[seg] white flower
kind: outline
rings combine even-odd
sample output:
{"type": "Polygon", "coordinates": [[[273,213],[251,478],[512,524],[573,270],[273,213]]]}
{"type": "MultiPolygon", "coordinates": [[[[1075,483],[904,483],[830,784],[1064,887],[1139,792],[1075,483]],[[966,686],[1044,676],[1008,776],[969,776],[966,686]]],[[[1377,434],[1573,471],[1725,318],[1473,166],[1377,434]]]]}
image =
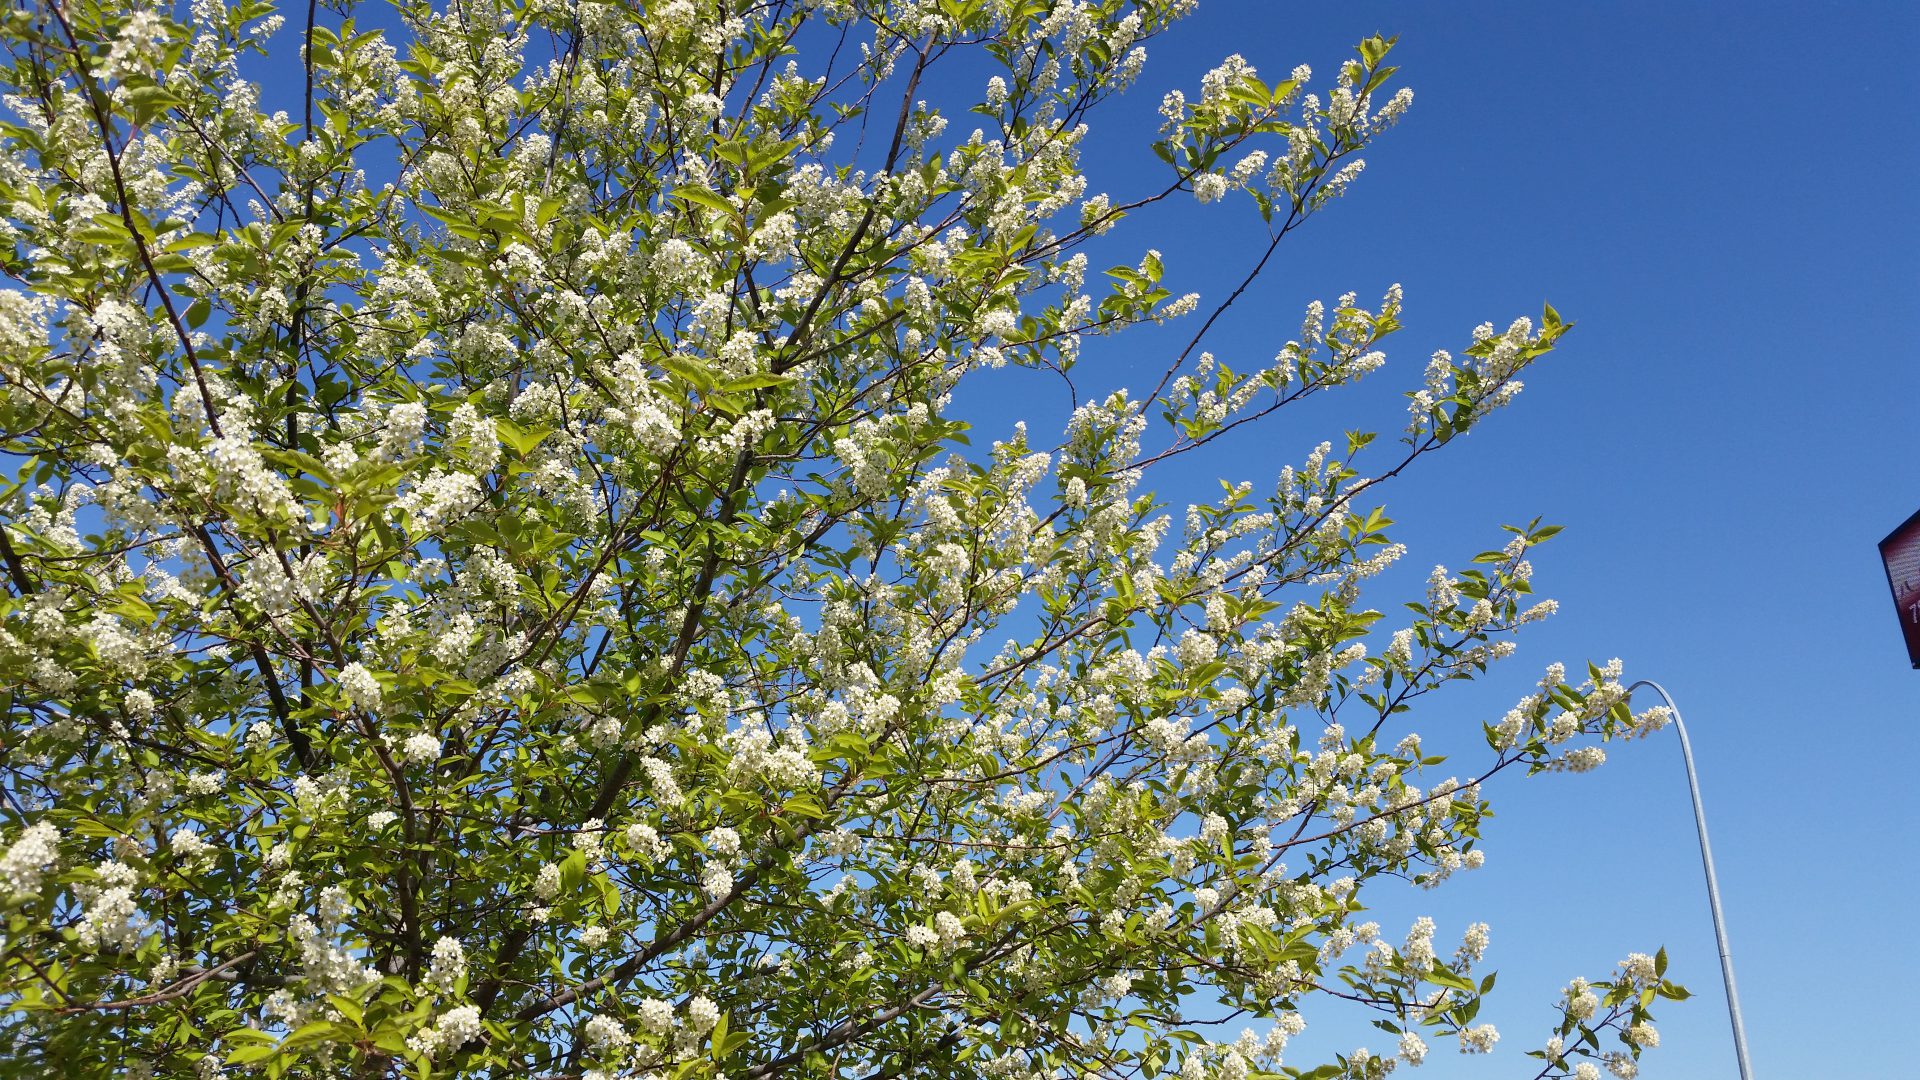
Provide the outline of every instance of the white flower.
{"type": "Polygon", "coordinates": [[[592,818],[582,823],[574,838],[574,845],[584,856],[590,865],[596,866],[604,861],[604,819],[592,818]]]}
{"type": "Polygon", "coordinates": [[[1457,956],[1465,963],[1479,960],[1488,946],[1490,938],[1490,929],[1487,923],[1478,922],[1469,926],[1463,938],[1463,942],[1457,956]]]}
{"type": "Polygon", "coordinates": [[[96,870],[104,884],[83,886],[85,917],[78,931],[80,942],[89,949],[118,950],[130,947],[139,941],[141,927],[136,921],[138,913],[134,896],[138,875],[134,868],[109,859],[97,865],[96,870]]]}
{"type": "Polygon", "coordinates": [[[378,681],[368,669],[358,662],[352,662],[341,669],[336,681],[352,703],[371,713],[379,713],[382,701],[383,691],[378,681]]]}
{"type": "Polygon", "coordinates": [[[657,861],[666,857],[670,850],[669,845],[663,841],[658,832],[653,826],[643,823],[636,823],[628,826],[625,832],[625,840],[632,855],[636,858],[651,861],[657,861]]]}
{"type": "Polygon", "coordinates": [[[947,948],[951,948],[967,937],[965,928],[960,918],[950,912],[942,911],[934,916],[934,930],[942,946],[947,948]]]}
{"type": "Polygon", "coordinates": [[[1597,1009],[1599,1002],[1597,996],[1591,992],[1585,979],[1576,977],[1565,991],[1565,1014],[1576,1020],[1584,1020],[1592,1016],[1597,1009]]]}
{"type": "Polygon", "coordinates": [[[741,848],[741,837],[735,829],[720,826],[707,835],[707,844],[710,850],[726,859],[739,855],[741,848]]]}
{"type": "Polygon", "coordinates": [[[544,900],[550,900],[556,897],[560,891],[561,881],[559,865],[550,863],[542,866],[538,872],[533,887],[536,896],[544,900]]]}
{"type": "Polygon", "coordinates": [[[156,701],[149,692],[137,688],[127,692],[122,701],[123,707],[131,718],[138,720],[150,719],[156,707],[156,701]]]}
{"type": "Polygon", "coordinates": [[[618,1020],[608,1016],[596,1015],[589,1018],[584,1025],[583,1034],[588,1044],[597,1050],[604,1051],[622,1049],[631,1041],[631,1037],[618,1020]]]}
{"type": "Polygon", "coordinates": [[[1399,1042],[1399,1056],[1413,1066],[1419,1066],[1423,1061],[1429,1048],[1419,1035],[1412,1031],[1407,1031],[1401,1034],[1399,1042]]]}
{"type": "Polygon", "coordinates": [[[791,257],[796,249],[797,232],[795,219],[791,213],[782,211],[764,219],[746,245],[746,252],[750,258],[763,259],[778,262],[791,257]]]}
{"type": "Polygon", "coordinates": [[[1110,196],[1101,193],[1085,201],[1080,208],[1081,225],[1098,234],[1103,234],[1111,229],[1115,222],[1111,214],[1112,210],[1110,196]]]}
{"type": "Polygon", "coordinates": [[[1218,653],[1218,642],[1205,632],[1189,628],[1183,635],[1177,647],[1176,653],[1183,666],[1196,667],[1214,660],[1218,653]]]}
{"type": "Polygon", "coordinates": [[[482,416],[469,401],[457,407],[449,425],[449,436],[457,442],[464,443],[463,458],[479,473],[489,472],[499,463],[500,447],[495,423],[491,418],[482,416]]]}
{"type": "Polygon", "coordinates": [[[1434,957],[1432,938],[1435,931],[1435,922],[1429,917],[1423,916],[1416,919],[1409,932],[1401,951],[1402,956],[1408,968],[1423,975],[1433,969],[1434,957]]]}
{"type": "Polygon", "coordinates": [[[382,454],[389,458],[403,457],[412,453],[417,447],[424,433],[428,416],[426,405],[418,402],[404,402],[387,409],[385,429],[382,433],[380,448],[382,454]]]}
{"type": "MultiPolygon", "coordinates": [[[[430,1060],[438,1053],[440,1046],[440,1034],[436,1027],[427,1027],[407,1037],[406,1044],[410,1050],[430,1060]]],[[[278,991],[275,996],[283,995],[286,991],[278,991]]]]}
{"type": "Polygon", "coordinates": [[[1603,748],[1595,746],[1586,746],[1565,751],[1554,764],[1567,771],[1574,772],[1587,772],[1597,768],[1605,762],[1606,754],[1603,748]]]}
{"type": "Polygon", "coordinates": [[[457,1007],[442,1015],[436,1025],[439,1037],[439,1045],[446,1049],[457,1049],[481,1033],[481,1016],[478,1008],[470,1005],[457,1007]]]}
{"type": "Polygon", "coordinates": [[[1462,1053],[1490,1053],[1500,1037],[1492,1024],[1482,1024],[1464,1029],[1459,1033],[1462,1053]]]}
{"type": "Polygon", "coordinates": [[[1224,197],[1228,190],[1228,180],[1225,176],[1214,173],[1204,173],[1194,177],[1192,183],[1196,199],[1203,204],[1212,203],[1224,197]]]}
{"type": "Polygon", "coordinates": [[[674,1022],[673,1007],[670,1002],[659,999],[648,999],[641,1002],[637,1011],[637,1022],[642,1029],[653,1034],[664,1034],[672,1028],[674,1022]]]}
{"type": "Polygon", "coordinates": [[[200,834],[189,829],[183,828],[174,832],[169,838],[169,847],[184,862],[210,865],[216,856],[216,849],[200,834]]]}
{"type": "Polygon", "coordinates": [[[8,849],[4,858],[0,858],[0,885],[10,895],[33,895],[37,893],[46,870],[52,867],[58,856],[59,831],[49,822],[41,821],[25,829],[8,849]]]}
{"type": "Polygon", "coordinates": [[[459,979],[465,975],[467,962],[464,948],[458,939],[448,936],[441,936],[436,941],[432,951],[426,982],[431,986],[443,992],[451,992],[459,979]]]}
{"type": "Polygon", "coordinates": [[[478,478],[469,473],[434,468],[415,483],[410,491],[394,504],[395,509],[411,516],[411,525],[417,536],[429,533],[464,516],[483,499],[483,492],[478,478]]]}
{"type": "Polygon", "coordinates": [[[421,732],[408,737],[402,745],[402,757],[407,763],[419,765],[428,765],[438,761],[442,747],[441,740],[429,733],[421,732]]]}
{"type": "Polygon", "coordinates": [[[688,1001],[686,1006],[687,1022],[690,1028],[700,1034],[712,1029],[719,1019],[720,1012],[716,1004],[704,995],[696,995],[688,1001]]]}
{"type": "Polygon", "coordinates": [[[1227,837],[1230,831],[1229,824],[1223,816],[1216,813],[1209,813],[1203,818],[1201,833],[1202,839],[1215,845],[1227,837]]]}
{"type": "Polygon", "coordinates": [[[669,289],[686,288],[699,282],[706,275],[708,265],[706,259],[684,240],[676,237],[667,240],[658,247],[654,253],[651,266],[652,272],[661,285],[669,289]]]}
{"type": "Polygon", "coordinates": [[[1657,984],[1659,980],[1655,958],[1643,953],[1633,953],[1620,963],[1620,972],[1638,988],[1643,989],[1657,984]]]}

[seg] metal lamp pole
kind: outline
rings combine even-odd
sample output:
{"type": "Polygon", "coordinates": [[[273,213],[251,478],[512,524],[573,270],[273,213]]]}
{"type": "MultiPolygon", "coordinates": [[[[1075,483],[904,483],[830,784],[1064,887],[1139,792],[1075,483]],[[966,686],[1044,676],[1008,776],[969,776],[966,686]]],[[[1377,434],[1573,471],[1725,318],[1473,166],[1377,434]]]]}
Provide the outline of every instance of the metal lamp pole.
{"type": "Polygon", "coordinates": [[[1662,697],[1673,718],[1678,733],[1691,795],[1713,924],[1716,937],[1737,1062],[1741,1080],[1752,1080],[1752,1076],[1728,943],[1697,777],[1686,728],[1672,697],[1659,683],[1641,679],[1628,687],[1628,694],[1642,687],[1650,688],[1662,697]]]}

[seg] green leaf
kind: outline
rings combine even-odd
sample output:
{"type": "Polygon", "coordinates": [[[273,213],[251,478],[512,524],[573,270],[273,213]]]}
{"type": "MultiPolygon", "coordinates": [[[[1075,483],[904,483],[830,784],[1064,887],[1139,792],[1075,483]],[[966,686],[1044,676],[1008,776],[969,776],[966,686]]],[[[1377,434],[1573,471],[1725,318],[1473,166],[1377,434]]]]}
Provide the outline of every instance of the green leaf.
{"type": "Polygon", "coordinates": [[[692,186],[675,188],[672,195],[686,202],[711,209],[730,216],[736,213],[736,208],[722,195],[709,189],[692,186]]]}
{"type": "Polygon", "coordinates": [[[1475,984],[1471,981],[1454,972],[1445,965],[1436,965],[1433,971],[1426,976],[1426,980],[1435,985],[1471,993],[1476,990],[1475,984]]]}
{"type": "Polygon", "coordinates": [[[495,423],[496,430],[502,442],[513,450],[517,456],[524,458],[540,445],[555,429],[548,427],[526,429],[506,418],[496,418],[495,423]]]}
{"type": "Polygon", "coordinates": [[[152,85],[124,87],[120,90],[127,104],[128,117],[137,125],[147,125],[167,111],[185,105],[184,101],[163,87],[152,85]]]}
{"type": "Polygon", "coordinates": [[[562,895],[570,894],[577,889],[584,877],[586,868],[586,858],[584,852],[576,849],[569,853],[560,865],[560,882],[562,895]]]}
{"type": "Polygon", "coordinates": [[[1357,49],[1367,67],[1371,68],[1377,66],[1393,46],[1395,40],[1376,34],[1365,39],[1358,44],[1357,49]]]}
{"type": "Polygon", "coordinates": [[[810,795],[802,795],[791,798],[782,804],[782,812],[812,819],[823,819],[828,815],[817,798],[810,795]]]}
{"type": "Polygon", "coordinates": [[[769,373],[759,373],[729,379],[719,383],[717,389],[723,393],[733,393],[758,389],[791,385],[796,381],[793,376],[769,373]]]}
{"type": "Polygon", "coordinates": [[[660,359],[659,364],[663,369],[702,392],[711,391],[717,387],[718,381],[709,368],[687,357],[679,355],[669,355],[660,359]]]}
{"type": "Polygon", "coordinates": [[[226,1058],[227,1064],[237,1066],[260,1063],[273,1058],[279,1054],[281,1048],[276,1044],[251,1044],[237,1047],[226,1058]]]}

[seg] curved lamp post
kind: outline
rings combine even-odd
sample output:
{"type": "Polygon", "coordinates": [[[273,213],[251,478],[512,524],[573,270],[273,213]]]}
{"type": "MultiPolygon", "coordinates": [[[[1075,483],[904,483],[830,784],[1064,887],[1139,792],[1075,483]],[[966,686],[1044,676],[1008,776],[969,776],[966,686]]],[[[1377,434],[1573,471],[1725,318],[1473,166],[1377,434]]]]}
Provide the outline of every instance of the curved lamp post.
{"type": "Polygon", "coordinates": [[[1741,1080],[1752,1080],[1745,1037],[1716,878],[1690,744],[1680,713],[1671,696],[1659,683],[1641,679],[1628,687],[1628,695],[1642,687],[1650,688],[1662,697],[1673,718],[1678,733],[1691,794],[1714,929],[1716,936],[1738,1067],[1741,1080]]]}

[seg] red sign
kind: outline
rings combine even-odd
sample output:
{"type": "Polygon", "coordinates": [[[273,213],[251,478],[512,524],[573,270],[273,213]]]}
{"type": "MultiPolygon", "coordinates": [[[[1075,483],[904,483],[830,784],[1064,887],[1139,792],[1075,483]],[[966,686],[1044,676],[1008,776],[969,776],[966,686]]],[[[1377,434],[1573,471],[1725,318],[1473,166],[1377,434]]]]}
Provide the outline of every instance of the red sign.
{"type": "Polygon", "coordinates": [[[1899,617],[1910,661],[1916,669],[1920,669],[1920,513],[1916,513],[1879,543],[1879,547],[1899,617]]]}

